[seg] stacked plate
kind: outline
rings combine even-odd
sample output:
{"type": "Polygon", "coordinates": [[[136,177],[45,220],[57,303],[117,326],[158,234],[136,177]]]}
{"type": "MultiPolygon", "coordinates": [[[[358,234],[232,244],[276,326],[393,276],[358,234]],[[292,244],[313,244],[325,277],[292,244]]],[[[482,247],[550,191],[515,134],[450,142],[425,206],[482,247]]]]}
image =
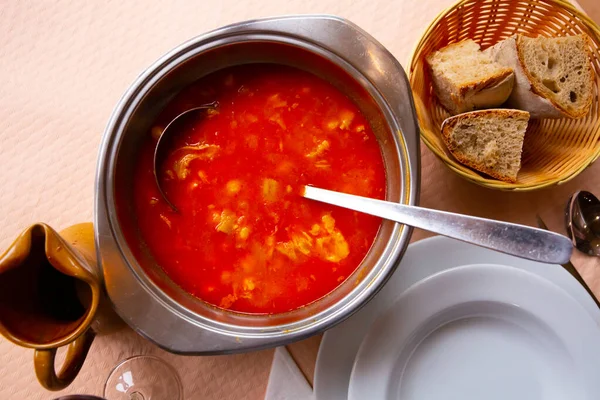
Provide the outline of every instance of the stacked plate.
{"type": "Polygon", "coordinates": [[[560,266],[535,263],[483,249],[442,237],[435,237],[410,245],[396,272],[380,293],[359,313],[325,334],[318,355],[314,388],[317,399],[374,399],[430,400],[445,399],[476,400],[485,399],[511,400],[564,399],[600,399],[600,311],[584,289],[560,266]]]}

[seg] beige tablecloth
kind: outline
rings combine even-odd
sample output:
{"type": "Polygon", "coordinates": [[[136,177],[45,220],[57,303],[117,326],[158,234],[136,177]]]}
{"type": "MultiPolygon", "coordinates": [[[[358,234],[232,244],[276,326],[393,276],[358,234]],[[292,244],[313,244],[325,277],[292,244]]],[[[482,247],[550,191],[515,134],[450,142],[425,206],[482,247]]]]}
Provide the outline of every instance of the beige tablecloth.
{"type": "MultiPolygon", "coordinates": [[[[44,221],[59,229],[77,222],[91,220],[93,209],[93,185],[97,151],[105,124],[116,102],[139,72],[164,53],[188,38],[225,24],[252,18],[293,13],[330,13],[350,19],[375,36],[405,65],[417,39],[429,23],[451,0],[251,0],[191,1],[136,0],[120,1],[90,0],[84,1],[4,0],[0,9],[0,251],[23,229],[32,222],[44,221]]],[[[243,355],[215,357],[183,357],[165,353],[126,328],[116,335],[98,338],[79,377],[64,393],[101,394],[103,383],[112,366],[122,359],[135,354],[157,354],[172,363],[182,376],[187,399],[259,399],[263,397],[273,351],[264,351],[243,355]]],[[[576,179],[560,187],[527,194],[502,193],[477,187],[450,173],[427,149],[423,149],[421,202],[423,206],[530,224],[535,224],[535,214],[539,212],[554,230],[562,230],[562,210],[569,193],[579,189],[600,190],[600,165],[592,166],[576,179]]],[[[0,399],[50,399],[54,395],[43,390],[36,381],[32,366],[32,351],[16,347],[0,337],[0,399]]],[[[319,337],[288,347],[311,382],[319,337]]],[[[581,256],[574,259],[593,288],[600,294],[600,271],[592,269],[596,262],[581,256]]],[[[413,240],[424,238],[425,233],[416,231],[413,240]]]]}

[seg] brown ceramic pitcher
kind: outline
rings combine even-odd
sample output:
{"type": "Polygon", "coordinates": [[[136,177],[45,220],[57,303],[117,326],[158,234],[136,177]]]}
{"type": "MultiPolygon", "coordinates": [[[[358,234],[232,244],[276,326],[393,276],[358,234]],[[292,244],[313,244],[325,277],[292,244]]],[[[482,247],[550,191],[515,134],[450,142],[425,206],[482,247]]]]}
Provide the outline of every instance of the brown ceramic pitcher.
{"type": "Polygon", "coordinates": [[[35,349],[34,364],[37,377],[42,386],[50,390],[61,390],[73,381],[81,368],[96,334],[114,330],[120,324],[103,294],[102,278],[96,263],[93,225],[89,223],[75,225],[58,233],[46,224],[38,223],[26,229],[0,258],[0,333],[15,344],[35,349]],[[68,345],[65,361],[59,373],[55,372],[54,361],[57,349],[68,345]]]}

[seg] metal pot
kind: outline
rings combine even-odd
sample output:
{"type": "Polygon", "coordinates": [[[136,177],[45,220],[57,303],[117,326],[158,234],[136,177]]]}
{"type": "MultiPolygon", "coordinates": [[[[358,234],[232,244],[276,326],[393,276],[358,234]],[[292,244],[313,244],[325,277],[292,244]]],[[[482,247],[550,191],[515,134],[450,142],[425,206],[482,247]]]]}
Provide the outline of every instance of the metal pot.
{"type": "Polygon", "coordinates": [[[356,102],[370,122],[381,146],[387,174],[387,200],[415,205],[419,186],[419,137],[412,97],[406,76],[398,61],[376,40],[352,23],[333,16],[291,16],[243,22],[218,29],[184,43],[157,61],[139,76],[116,106],[105,132],[100,151],[96,180],[95,221],[98,255],[103,271],[107,291],[118,314],[140,334],[168,351],[189,354],[223,354],[266,348],[302,339],[332,327],[355,312],[380,290],[395,269],[409,241],[412,229],[385,221],[371,250],[352,276],[327,296],[298,310],[276,315],[252,315],[227,311],[212,306],[188,294],[172,282],[155,263],[141,240],[126,242],[123,231],[137,232],[132,203],[133,169],[139,146],[159,112],[181,89],[200,78],[217,70],[240,64],[265,62],[290,65],[309,71],[327,80],[356,102]]]}

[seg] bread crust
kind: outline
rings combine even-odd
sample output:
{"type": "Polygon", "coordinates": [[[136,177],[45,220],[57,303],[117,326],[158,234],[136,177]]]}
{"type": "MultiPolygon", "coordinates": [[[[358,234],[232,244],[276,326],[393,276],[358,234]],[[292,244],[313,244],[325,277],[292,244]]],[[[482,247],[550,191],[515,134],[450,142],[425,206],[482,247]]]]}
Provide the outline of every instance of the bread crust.
{"type": "Polygon", "coordinates": [[[563,117],[563,113],[557,108],[546,98],[531,91],[531,82],[525,73],[521,62],[519,59],[516,41],[517,35],[513,35],[485,50],[493,59],[502,64],[513,68],[515,76],[515,84],[513,90],[508,99],[507,103],[512,108],[519,109],[523,109],[530,112],[532,118],[559,118],[563,117]]]}
{"type": "Polygon", "coordinates": [[[466,83],[459,87],[459,93],[463,98],[469,91],[474,91],[478,92],[495,86],[503,81],[508,77],[513,74],[512,68],[506,68],[493,75],[483,80],[477,81],[471,81],[466,83]]]}
{"type": "MultiPolygon", "coordinates": [[[[522,71],[531,85],[531,92],[547,100],[559,111],[565,116],[571,118],[579,118],[585,116],[589,111],[593,99],[591,96],[586,103],[586,106],[581,108],[579,111],[567,109],[549,97],[545,96],[542,86],[531,74],[529,70],[525,67],[524,52],[522,45],[524,35],[516,35],[516,48],[519,61],[522,71]]],[[[581,35],[573,35],[581,37],[587,43],[584,47],[588,61],[592,58],[589,48],[591,45],[591,41],[587,35],[579,34],[581,35]]],[[[594,79],[594,73],[589,61],[586,65],[590,78],[588,85],[593,87],[594,79]]]]}
{"type": "Polygon", "coordinates": [[[453,143],[451,132],[458,122],[475,119],[487,114],[508,118],[511,117],[519,117],[529,119],[530,114],[526,111],[514,109],[487,109],[485,110],[479,110],[465,113],[450,117],[443,121],[441,129],[442,139],[451,153],[460,163],[476,170],[484,173],[492,177],[508,183],[515,183],[516,179],[509,176],[503,175],[489,168],[482,164],[477,163],[465,157],[453,143]]]}
{"type": "MultiPolygon", "coordinates": [[[[511,68],[498,65],[502,68],[497,72],[481,80],[474,79],[460,85],[456,85],[445,77],[434,72],[434,65],[433,56],[438,52],[433,52],[426,57],[426,59],[432,79],[434,90],[443,107],[453,114],[457,114],[474,110],[480,108],[497,107],[506,101],[512,91],[514,83],[514,74],[511,68]],[[442,88],[440,82],[444,80],[457,90],[455,91],[449,91],[442,88]],[[449,102],[443,99],[449,97],[449,102]],[[447,97],[442,94],[446,93],[447,97]]],[[[451,50],[455,47],[461,46],[467,39],[460,42],[453,43],[439,50],[451,50]]]]}

